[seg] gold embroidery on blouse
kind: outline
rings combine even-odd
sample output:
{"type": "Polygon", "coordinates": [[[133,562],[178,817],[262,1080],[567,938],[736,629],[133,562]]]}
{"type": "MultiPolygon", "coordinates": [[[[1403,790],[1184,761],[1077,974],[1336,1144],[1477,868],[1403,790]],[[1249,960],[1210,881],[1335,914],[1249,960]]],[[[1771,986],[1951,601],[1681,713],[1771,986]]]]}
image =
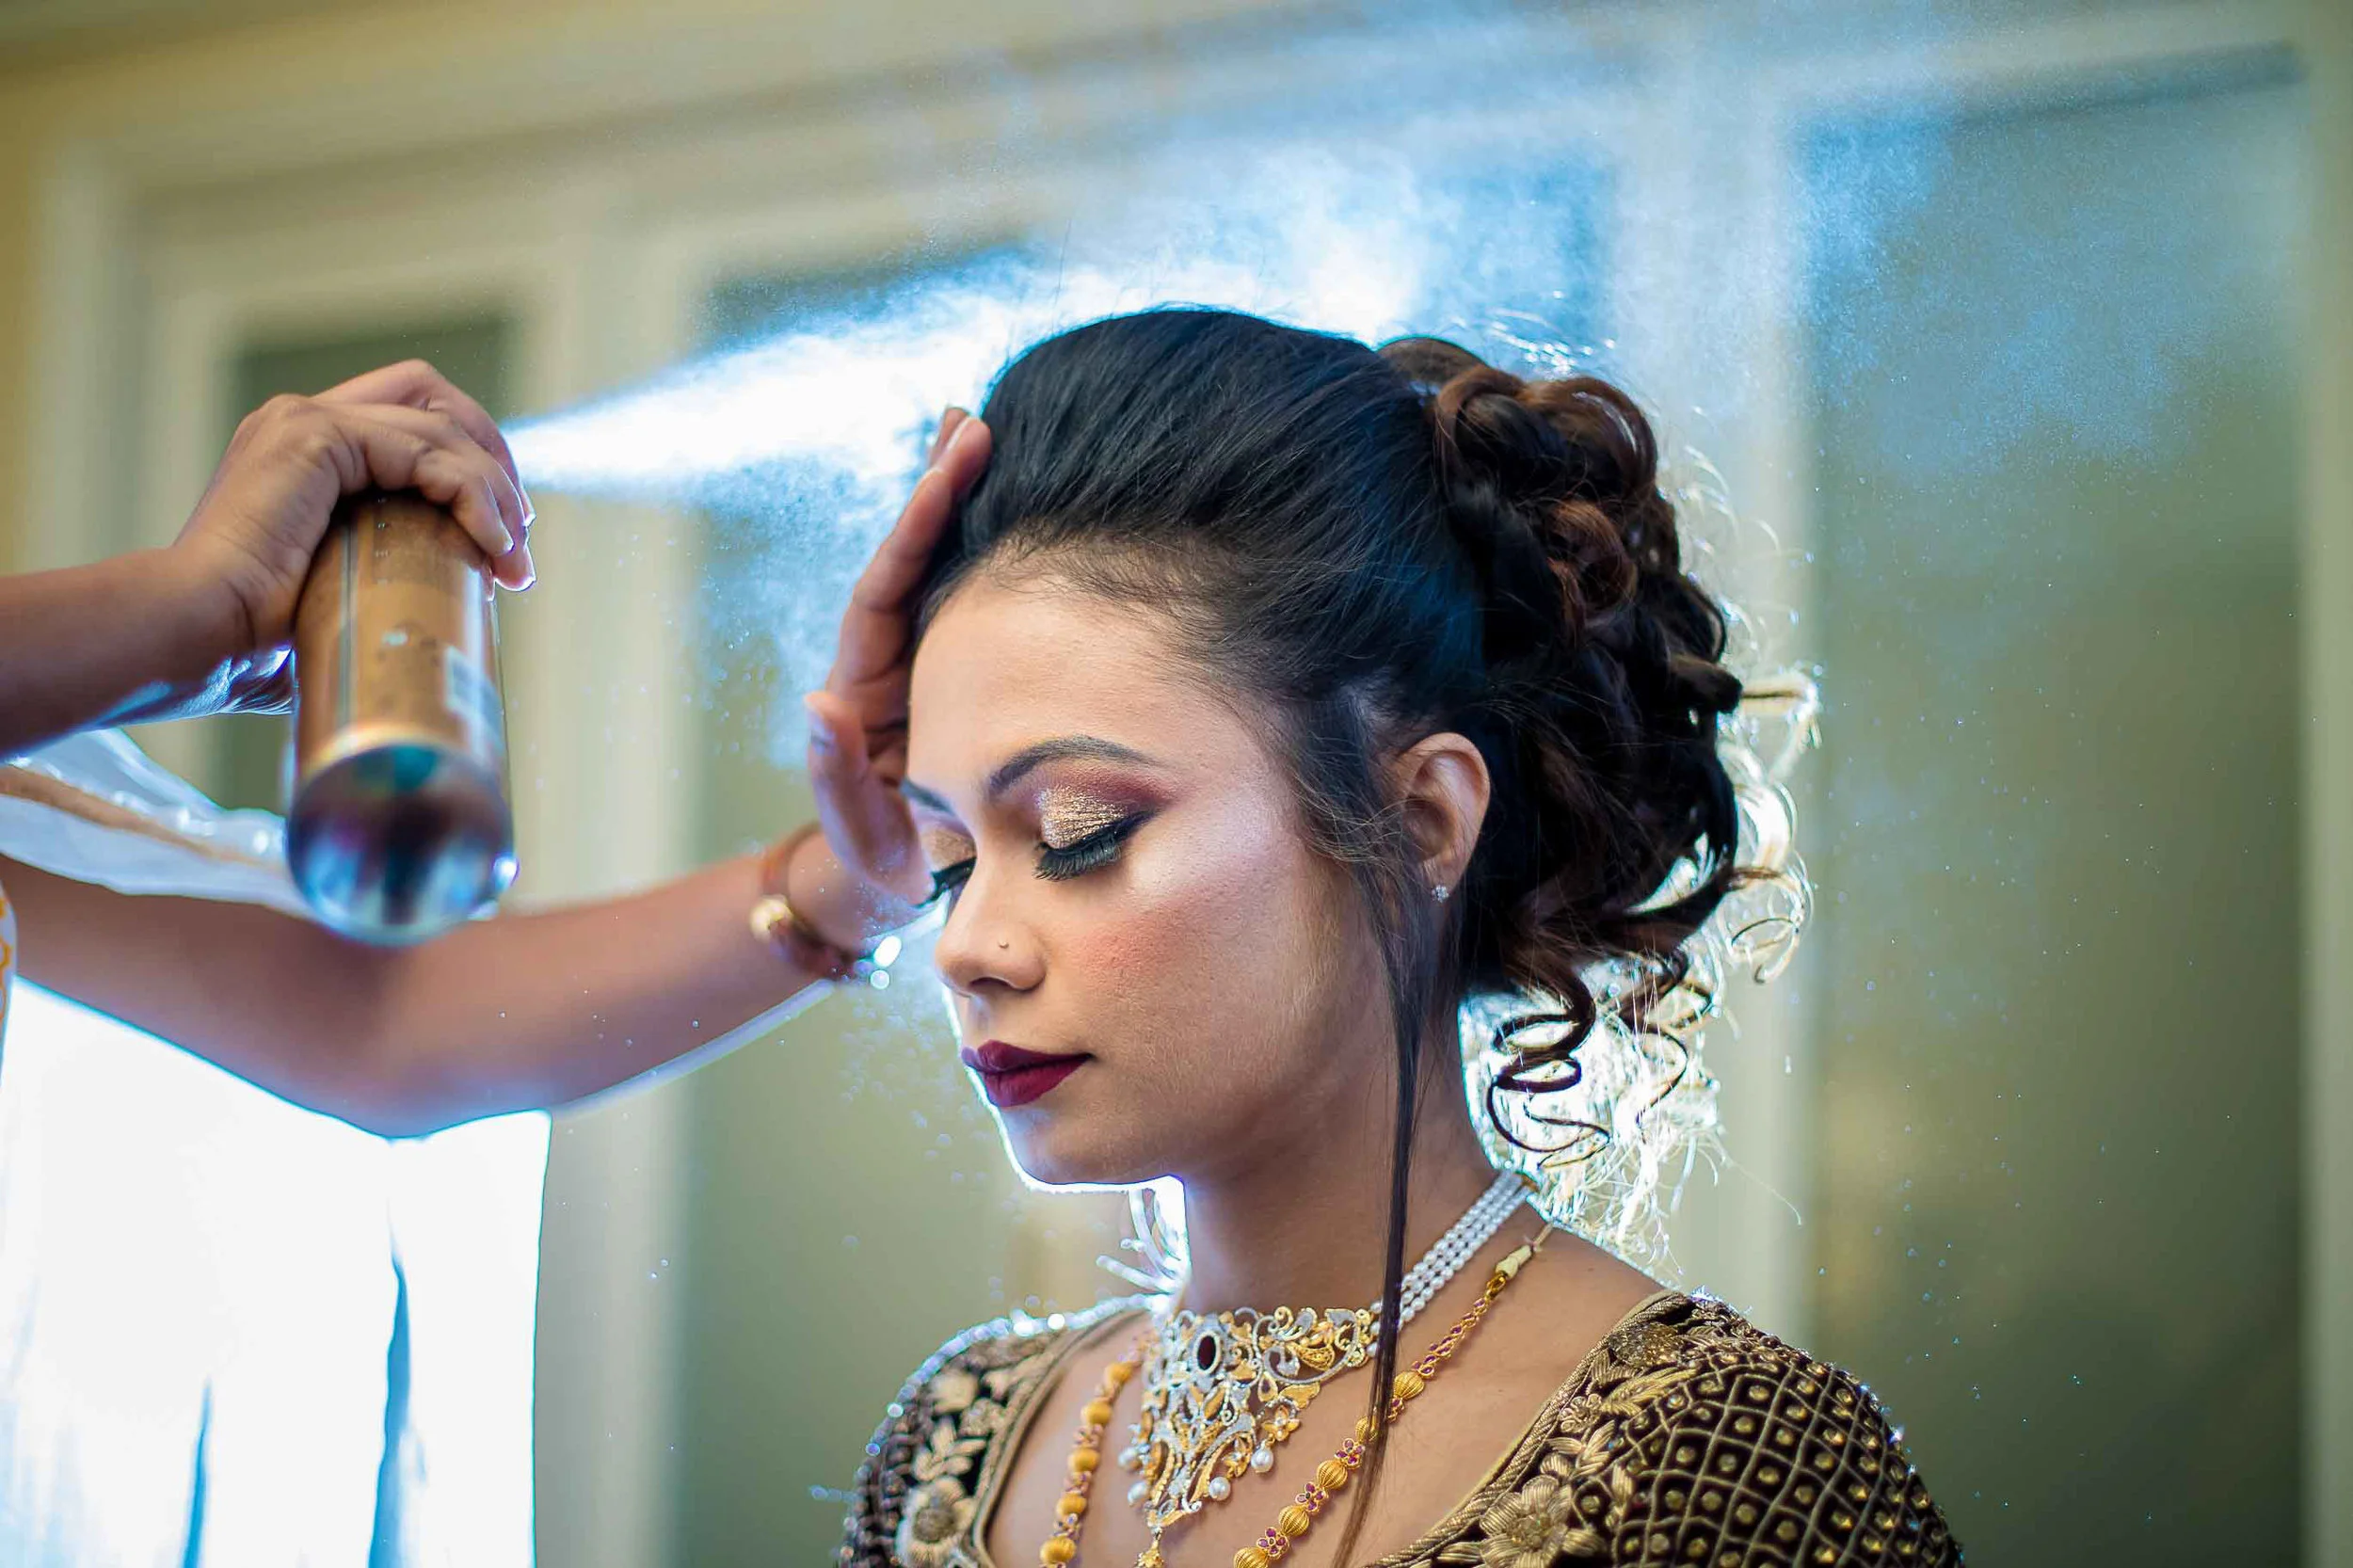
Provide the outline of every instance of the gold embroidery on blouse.
{"type": "Polygon", "coordinates": [[[984,1501],[992,1495],[1033,1398],[1066,1352],[1094,1323],[1133,1304],[1114,1302],[1065,1320],[1000,1320],[960,1336],[919,1369],[892,1404],[856,1476],[839,1562],[850,1568],[896,1563],[903,1568],[972,1568],[975,1528],[984,1501]]]}
{"type": "MultiPolygon", "coordinates": [[[[1662,1292],[1631,1311],[1555,1394],[1490,1478],[1431,1532],[1376,1568],[1552,1568],[1591,1563],[1621,1568],[1809,1568],[1846,1563],[1959,1565],[1959,1547],[1874,1400],[1850,1376],[1768,1336],[1720,1304],[1662,1292]]],[[[970,1568],[980,1560],[976,1533],[1043,1383],[1089,1328],[1132,1304],[1113,1302],[1056,1330],[998,1323],[955,1340],[913,1379],[868,1450],[840,1560],[847,1568],[970,1568]]]]}

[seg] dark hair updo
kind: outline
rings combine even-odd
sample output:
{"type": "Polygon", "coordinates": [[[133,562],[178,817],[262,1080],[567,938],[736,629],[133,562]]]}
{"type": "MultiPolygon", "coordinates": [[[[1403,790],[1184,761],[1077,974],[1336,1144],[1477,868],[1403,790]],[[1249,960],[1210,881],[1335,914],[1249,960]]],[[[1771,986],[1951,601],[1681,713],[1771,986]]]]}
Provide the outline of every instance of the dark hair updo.
{"type": "Polygon", "coordinates": [[[976,569],[1048,573],[1105,598],[1145,604],[1166,617],[1204,675],[1223,688],[1252,696],[1294,779],[1310,844],[1352,871],[1383,949],[1399,1043],[1398,1110],[1377,1392],[1392,1380],[1412,1124],[1429,1037],[1451,1064],[1455,1010],[1468,994],[1520,989],[1556,1000],[1576,1025],[1549,1057],[1563,1063],[1596,1014],[1584,971],[1610,957],[1665,968],[1731,885],[1737,820],[1734,787],[1717,754],[1717,722],[1742,692],[1721,663],[1726,623],[1715,601],[1682,569],[1674,510],[1658,487],[1656,438],[1629,397],[1595,377],[1526,383],[1437,339],[1404,339],[1383,349],[1231,312],[1153,311],[1093,323],[1036,344],[1004,370],[982,412],[996,440],[991,463],[930,566],[924,618],[976,569]],[[1492,804],[1457,896],[1436,904],[1384,782],[1386,758],[1438,730],[1457,730],[1477,744],[1492,776],[1492,804]],[[1689,857],[1702,873],[1680,898],[1651,904],[1673,866],[1689,857]]]}

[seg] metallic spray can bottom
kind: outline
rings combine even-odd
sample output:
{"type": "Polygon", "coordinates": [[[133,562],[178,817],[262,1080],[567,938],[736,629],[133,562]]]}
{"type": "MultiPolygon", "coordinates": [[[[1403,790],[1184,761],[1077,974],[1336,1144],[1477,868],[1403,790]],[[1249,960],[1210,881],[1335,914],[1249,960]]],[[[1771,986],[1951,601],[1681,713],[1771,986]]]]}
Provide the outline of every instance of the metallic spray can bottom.
{"type": "Polygon", "coordinates": [[[384,945],[426,940],[488,907],[510,886],[515,871],[492,588],[484,558],[451,517],[416,495],[374,494],[348,499],[337,511],[306,584],[296,616],[296,710],[294,784],[287,820],[288,868],[320,920],[343,935],[384,945]]]}
{"type": "Polygon", "coordinates": [[[406,944],[429,938],[485,910],[504,893],[515,875],[511,821],[497,780],[472,760],[426,742],[386,740],[365,746],[313,772],[296,797],[287,821],[287,851],[293,877],[316,916],[340,934],[379,944],[406,944]]]}

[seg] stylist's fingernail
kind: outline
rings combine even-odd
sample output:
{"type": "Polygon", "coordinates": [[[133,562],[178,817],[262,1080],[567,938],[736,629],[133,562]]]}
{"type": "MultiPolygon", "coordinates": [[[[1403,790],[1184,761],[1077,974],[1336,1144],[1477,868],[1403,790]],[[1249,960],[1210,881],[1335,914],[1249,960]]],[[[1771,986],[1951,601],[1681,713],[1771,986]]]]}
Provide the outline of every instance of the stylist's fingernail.
{"type": "Polygon", "coordinates": [[[811,697],[805,696],[802,700],[809,720],[811,743],[828,749],[833,749],[837,744],[828,721],[811,697]]]}

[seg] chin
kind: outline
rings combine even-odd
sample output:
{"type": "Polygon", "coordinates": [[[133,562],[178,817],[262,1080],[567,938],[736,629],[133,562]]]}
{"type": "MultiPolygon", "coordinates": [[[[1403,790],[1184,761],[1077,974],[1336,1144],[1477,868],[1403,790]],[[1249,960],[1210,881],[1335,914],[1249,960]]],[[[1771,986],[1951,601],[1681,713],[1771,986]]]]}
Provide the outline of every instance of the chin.
{"type": "Polygon", "coordinates": [[[1002,1142],[1016,1171],[1032,1186],[1050,1189],[1127,1188],[1160,1177],[1166,1171],[1120,1141],[1105,1138],[1100,1127],[1090,1127],[1083,1118],[1042,1113],[1034,1110],[997,1112],[1002,1142]]]}

